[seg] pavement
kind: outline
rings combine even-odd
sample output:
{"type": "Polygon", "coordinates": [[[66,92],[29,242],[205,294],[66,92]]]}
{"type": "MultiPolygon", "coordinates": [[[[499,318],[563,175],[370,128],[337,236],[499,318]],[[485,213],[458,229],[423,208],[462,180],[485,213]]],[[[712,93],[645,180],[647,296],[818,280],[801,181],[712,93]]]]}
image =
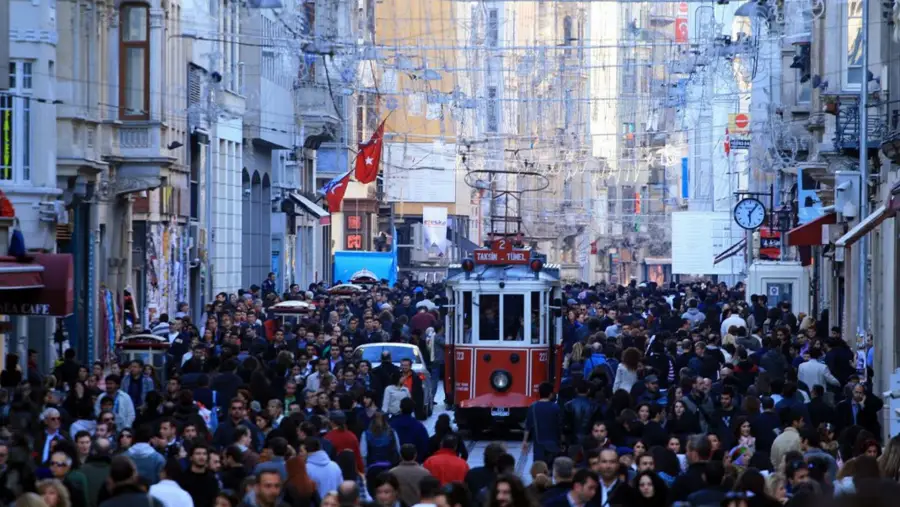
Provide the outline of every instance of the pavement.
{"type": "MultiPolygon", "coordinates": [[[[501,435],[492,438],[480,440],[473,440],[469,435],[463,434],[467,449],[469,453],[468,462],[470,469],[484,465],[484,449],[492,442],[498,441],[505,444],[508,453],[516,457],[516,474],[528,485],[531,479],[529,472],[533,461],[530,446],[523,457],[521,445],[522,433],[506,431],[501,435]]],[[[444,401],[443,387],[439,385],[435,400],[435,406],[432,416],[423,422],[429,434],[433,435],[436,422],[440,414],[449,414],[452,421],[454,417],[453,411],[446,408],[444,401]]]]}

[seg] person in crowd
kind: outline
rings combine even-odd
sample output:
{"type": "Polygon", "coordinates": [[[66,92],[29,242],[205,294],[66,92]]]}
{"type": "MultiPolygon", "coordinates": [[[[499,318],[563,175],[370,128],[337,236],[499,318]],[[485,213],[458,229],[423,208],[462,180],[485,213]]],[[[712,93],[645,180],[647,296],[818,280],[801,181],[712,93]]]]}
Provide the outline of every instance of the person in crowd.
{"type": "Polygon", "coordinates": [[[423,462],[423,467],[439,480],[442,486],[454,482],[463,482],[469,470],[469,467],[465,460],[457,456],[457,450],[459,443],[457,436],[452,434],[448,434],[443,438],[440,449],[423,462]]]}
{"type": "Polygon", "coordinates": [[[317,491],[322,495],[328,492],[336,491],[343,479],[343,476],[340,468],[336,463],[332,461],[328,454],[322,450],[322,440],[314,436],[307,436],[302,444],[302,449],[306,456],[306,470],[309,477],[315,482],[317,491]]]}
{"type": "Polygon", "coordinates": [[[111,410],[115,417],[115,423],[117,428],[128,428],[132,427],[136,417],[135,406],[131,397],[120,389],[121,379],[117,374],[109,374],[105,380],[105,392],[98,397],[95,403],[95,413],[99,416],[105,399],[111,400],[112,405],[111,410]]]}
{"type": "Polygon", "coordinates": [[[149,491],[150,496],[162,502],[165,507],[194,507],[192,496],[178,485],[179,477],[182,473],[181,463],[175,458],[169,458],[159,475],[160,481],[150,486],[149,491]]]}
{"type": "Polygon", "coordinates": [[[189,494],[195,507],[213,507],[216,498],[220,490],[219,482],[214,473],[210,468],[210,447],[202,441],[196,439],[192,444],[188,460],[188,467],[179,476],[178,483],[181,488],[189,494]]]}
{"type": "Polygon", "coordinates": [[[416,446],[412,444],[403,444],[400,449],[401,462],[389,472],[395,477],[399,484],[399,496],[400,500],[407,505],[415,505],[420,497],[419,485],[423,478],[431,477],[431,473],[420,464],[417,455],[418,451],[416,446]]]}

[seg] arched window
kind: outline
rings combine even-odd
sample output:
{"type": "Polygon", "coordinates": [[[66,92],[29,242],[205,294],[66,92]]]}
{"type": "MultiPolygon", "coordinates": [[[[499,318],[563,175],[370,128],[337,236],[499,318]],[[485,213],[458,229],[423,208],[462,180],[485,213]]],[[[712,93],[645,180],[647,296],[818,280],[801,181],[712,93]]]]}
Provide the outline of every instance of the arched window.
{"type": "Polygon", "coordinates": [[[149,118],[149,62],[150,58],[149,31],[149,10],[146,5],[138,4],[126,4],[121,7],[120,14],[120,42],[119,57],[120,118],[130,120],[140,120],[149,118]]]}

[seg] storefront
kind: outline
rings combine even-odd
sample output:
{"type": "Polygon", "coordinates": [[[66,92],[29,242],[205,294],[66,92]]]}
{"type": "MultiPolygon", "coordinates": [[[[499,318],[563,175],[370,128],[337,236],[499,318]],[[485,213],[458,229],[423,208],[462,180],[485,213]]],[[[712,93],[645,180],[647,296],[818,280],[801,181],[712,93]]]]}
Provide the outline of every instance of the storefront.
{"type": "Polygon", "coordinates": [[[29,348],[34,348],[43,357],[52,356],[48,341],[40,337],[51,336],[55,330],[55,321],[47,318],[65,318],[74,312],[73,262],[71,254],[34,254],[19,258],[6,256],[0,257],[0,315],[4,316],[8,327],[5,340],[0,340],[0,357],[5,357],[7,350],[16,350],[23,362],[27,359],[25,352],[29,348]]]}

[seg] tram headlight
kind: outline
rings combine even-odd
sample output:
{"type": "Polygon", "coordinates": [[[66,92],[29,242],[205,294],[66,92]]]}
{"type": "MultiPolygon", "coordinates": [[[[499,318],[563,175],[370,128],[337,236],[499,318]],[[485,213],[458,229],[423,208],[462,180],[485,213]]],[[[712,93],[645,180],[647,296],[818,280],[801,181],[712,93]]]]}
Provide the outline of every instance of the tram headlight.
{"type": "Polygon", "coordinates": [[[509,389],[511,385],[511,376],[508,372],[501,370],[497,370],[492,373],[491,378],[491,384],[494,389],[501,392],[505,391],[509,389]]]}

